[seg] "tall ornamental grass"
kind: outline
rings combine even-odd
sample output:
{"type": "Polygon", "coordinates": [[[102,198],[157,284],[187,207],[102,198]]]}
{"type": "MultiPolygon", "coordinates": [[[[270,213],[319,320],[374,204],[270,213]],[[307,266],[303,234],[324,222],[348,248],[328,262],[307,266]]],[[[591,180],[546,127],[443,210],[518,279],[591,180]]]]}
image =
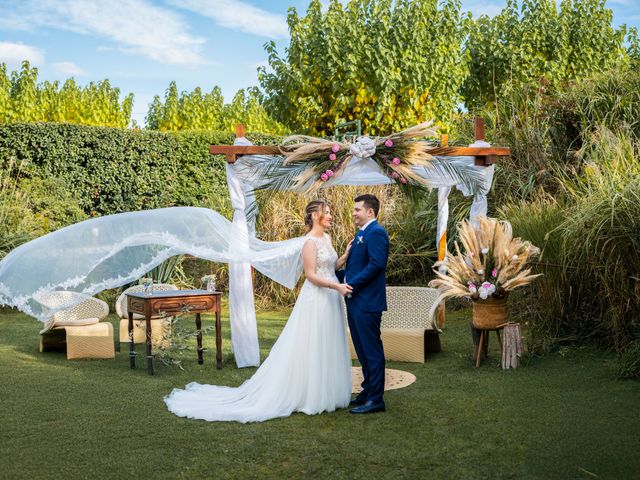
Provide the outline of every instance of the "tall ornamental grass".
{"type": "Polygon", "coordinates": [[[536,271],[546,274],[532,287],[531,298],[517,306],[518,315],[531,323],[535,348],[544,348],[561,341],[592,339],[620,353],[620,376],[640,378],[640,251],[640,142],[630,129],[615,133],[602,127],[588,137],[578,154],[583,164],[581,175],[560,177],[565,192],[561,200],[543,196],[536,201],[514,203],[503,208],[501,213],[513,223],[515,233],[541,246],[543,251],[536,271]]]}

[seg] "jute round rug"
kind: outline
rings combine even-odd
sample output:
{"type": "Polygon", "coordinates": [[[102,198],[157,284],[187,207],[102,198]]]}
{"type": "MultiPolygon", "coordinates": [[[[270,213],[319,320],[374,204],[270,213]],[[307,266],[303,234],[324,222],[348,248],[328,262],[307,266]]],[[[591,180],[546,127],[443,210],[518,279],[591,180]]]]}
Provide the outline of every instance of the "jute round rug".
{"type": "MultiPolygon", "coordinates": [[[[408,386],[416,381],[415,375],[405,371],[390,369],[385,369],[385,391],[402,388],[408,386]]],[[[352,367],[352,393],[357,394],[362,390],[361,385],[363,380],[363,376],[361,367],[352,367]]]]}

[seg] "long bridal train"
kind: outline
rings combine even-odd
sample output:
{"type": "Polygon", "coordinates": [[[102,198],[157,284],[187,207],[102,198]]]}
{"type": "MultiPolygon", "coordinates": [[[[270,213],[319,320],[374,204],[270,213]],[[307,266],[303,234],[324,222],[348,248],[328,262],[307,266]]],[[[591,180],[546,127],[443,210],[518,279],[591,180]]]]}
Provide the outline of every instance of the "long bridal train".
{"type": "MultiPolygon", "coordinates": [[[[179,416],[210,421],[221,421],[256,422],[289,415],[296,411],[311,414],[333,411],[348,406],[351,394],[351,363],[348,349],[342,297],[337,291],[316,286],[306,279],[293,310],[282,332],[265,361],[250,379],[237,388],[191,383],[184,390],[176,389],[164,398],[169,410],[179,416]]],[[[334,269],[337,256],[328,237],[307,237],[317,244],[317,273],[322,277],[336,281],[334,269]]]]}

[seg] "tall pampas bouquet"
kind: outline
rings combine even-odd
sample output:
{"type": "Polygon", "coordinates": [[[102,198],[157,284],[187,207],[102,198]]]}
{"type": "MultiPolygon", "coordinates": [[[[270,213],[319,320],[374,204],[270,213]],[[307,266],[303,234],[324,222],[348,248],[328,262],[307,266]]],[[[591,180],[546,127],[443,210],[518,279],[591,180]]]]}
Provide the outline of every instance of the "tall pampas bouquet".
{"type": "Polygon", "coordinates": [[[507,321],[506,299],[510,291],[532,282],[540,274],[531,274],[531,269],[526,267],[531,259],[539,255],[540,250],[529,242],[513,237],[510,222],[481,217],[476,228],[468,221],[461,222],[459,226],[459,236],[462,247],[462,252],[459,245],[455,242],[455,255],[449,255],[443,260],[435,264],[436,279],[432,280],[429,285],[440,289],[442,298],[457,297],[466,297],[474,301],[473,321],[476,328],[494,328],[498,325],[507,321]]]}

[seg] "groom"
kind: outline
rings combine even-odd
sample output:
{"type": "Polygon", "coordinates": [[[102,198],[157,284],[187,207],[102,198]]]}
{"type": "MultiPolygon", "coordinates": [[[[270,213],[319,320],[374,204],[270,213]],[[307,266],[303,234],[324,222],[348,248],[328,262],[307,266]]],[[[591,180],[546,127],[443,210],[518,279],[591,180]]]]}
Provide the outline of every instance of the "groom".
{"type": "Polygon", "coordinates": [[[383,399],[385,376],[385,359],[380,333],[382,312],[387,309],[385,275],[389,249],[389,238],[387,232],[376,220],[381,204],[375,195],[365,194],[355,198],[355,202],[353,214],[354,220],[359,229],[351,245],[344,270],[336,273],[341,282],[348,284],[353,290],[346,300],[348,323],[356,353],[361,364],[364,377],[362,392],[350,402],[350,406],[355,406],[349,412],[356,414],[363,414],[386,411],[383,399]]]}

